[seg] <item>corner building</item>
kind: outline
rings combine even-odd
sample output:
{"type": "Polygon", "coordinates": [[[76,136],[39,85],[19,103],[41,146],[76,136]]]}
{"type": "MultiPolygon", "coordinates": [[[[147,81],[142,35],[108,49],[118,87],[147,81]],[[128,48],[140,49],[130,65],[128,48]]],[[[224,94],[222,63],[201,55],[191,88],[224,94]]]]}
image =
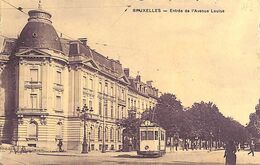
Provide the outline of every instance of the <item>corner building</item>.
{"type": "Polygon", "coordinates": [[[83,124],[77,111],[78,107],[82,108],[85,104],[94,111],[88,116],[86,125],[87,141],[90,150],[101,150],[103,142],[107,150],[117,150],[122,148],[122,136],[123,128],[118,125],[118,121],[128,116],[127,102],[129,87],[131,83],[126,75],[120,62],[109,58],[102,55],[88,47],[86,39],[70,40],[59,37],[52,24],[51,19],[51,14],[40,9],[29,11],[29,19],[18,38],[5,38],[0,56],[0,133],[2,142],[15,143],[19,145],[46,148],[53,150],[57,149],[58,140],[62,138],[64,150],[81,150],[83,139],[83,124]]]}

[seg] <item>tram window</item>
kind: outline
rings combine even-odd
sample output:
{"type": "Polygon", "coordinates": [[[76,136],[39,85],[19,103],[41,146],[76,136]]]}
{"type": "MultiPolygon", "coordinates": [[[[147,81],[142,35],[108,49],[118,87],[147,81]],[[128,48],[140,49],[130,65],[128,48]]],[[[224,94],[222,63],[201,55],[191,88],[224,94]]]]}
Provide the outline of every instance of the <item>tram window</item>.
{"type": "Polygon", "coordinates": [[[158,140],[158,131],[155,131],[155,140],[158,140]]]}
{"type": "Polygon", "coordinates": [[[146,140],[146,136],[147,138],[146,133],[148,132],[144,131],[141,131],[141,140],[146,140]]]}
{"type": "Polygon", "coordinates": [[[154,140],[154,132],[152,131],[147,131],[147,140],[154,140]]]}
{"type": "Polygon", "coordinates": [[[161,140],[164,140],[164,132],[161,132],[161,140]]]}

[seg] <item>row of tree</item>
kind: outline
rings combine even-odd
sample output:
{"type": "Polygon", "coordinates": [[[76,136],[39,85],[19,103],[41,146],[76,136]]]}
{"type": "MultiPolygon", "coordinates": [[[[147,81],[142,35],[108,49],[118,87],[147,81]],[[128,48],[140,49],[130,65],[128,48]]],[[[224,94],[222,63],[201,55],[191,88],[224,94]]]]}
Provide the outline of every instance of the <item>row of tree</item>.
{"type": "Polygon", "coordinates": [[[178,138],[192,141],[199,140],[207,141],[211,141],[220,142],[225,142],[229,140],[233,140],[240,143],[243,143],[248,140],[248,132],[246,128],[238,122],[233,119],[229,117],[225,117],[219,110],[215,104],[211,102],[203,102],[195,103],[190,107],[184,108],[180,100],[177,99],[175,95],[167,93],[162,95],[158,100],[158,102],[155,108],[144,112],[141,119],[137,119],[134,115],[130,115],[129,118],[122,121],[122,125],[126,128],[124,134],[124,135],[133,139],[138,139],[138,128],[142,120],[150,120],[157,123],[166,130],[167,137],[174,137],[178,136],[178,138]]]}
{"type": "Polygon", "coordinates": [[[255,112],[250,114],[249,118],[250,120],[247,126],[246,127],[252,138],[255,138],[260,139],[260,99],[259,102],[256,106],[255,109],[256,111],[255,112]]]}

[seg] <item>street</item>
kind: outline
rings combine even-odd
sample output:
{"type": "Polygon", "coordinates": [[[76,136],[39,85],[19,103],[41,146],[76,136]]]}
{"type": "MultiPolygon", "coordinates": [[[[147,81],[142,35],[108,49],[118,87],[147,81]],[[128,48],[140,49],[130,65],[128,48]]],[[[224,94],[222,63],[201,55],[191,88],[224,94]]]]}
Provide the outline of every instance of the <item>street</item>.
{"type": "MultiPolygon", "coordinates": [[[[167,152],[163,157],[157,158],[141,158],[136,155],[136,152],[106,152],[108,153],[92,152],[85,156],[81,154],[77,154],[64,156],[58,155],[38,155],[37,153],[21,154],[16,154],[7,152],[1,152],[0,159],[1,164],[22,165],[20,164],[27,165],[54,165],[67,164],[71,165],[86,164],[95,164],[110,165],[115,164],[140,165],[156,164],[160,164],[191,165],[219,165],[224,164],[224,160],[223,156],[224,152],[223,150],[209,152],[205,150],[196,151],[188,150],[190,151],[167,152]]],[[[260,158],[257,152],[254,157],[247,155],[247,151],[241,151],[237,153],[237,165],[260,165],[260,158]]]]}

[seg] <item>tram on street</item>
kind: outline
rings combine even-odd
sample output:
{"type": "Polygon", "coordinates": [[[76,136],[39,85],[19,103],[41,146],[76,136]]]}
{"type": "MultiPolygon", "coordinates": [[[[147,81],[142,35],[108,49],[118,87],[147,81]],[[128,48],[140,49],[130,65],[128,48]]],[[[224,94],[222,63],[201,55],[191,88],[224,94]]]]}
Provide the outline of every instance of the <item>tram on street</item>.
{"type": "Polygon", "coordinates": [[[159,157],[165,154],[166,150],[166,133],[164,129],[157,124],[155,123],[149,122],[151,121],[145,120],[141,125],[139,129],[140,140],[139,143],[139,148],[137,152],[138,155],[148,157],[159,157]]]}

